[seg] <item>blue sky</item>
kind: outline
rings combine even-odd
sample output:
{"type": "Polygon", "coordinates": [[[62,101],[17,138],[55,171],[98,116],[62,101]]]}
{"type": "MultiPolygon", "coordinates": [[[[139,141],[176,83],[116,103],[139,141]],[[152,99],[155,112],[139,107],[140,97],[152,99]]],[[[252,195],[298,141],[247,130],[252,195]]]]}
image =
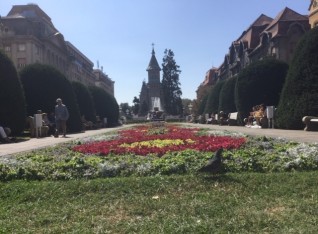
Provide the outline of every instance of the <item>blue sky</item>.
{"type": "Polygon", "coordinates": [[[224,56],[232,42],[240,36],[244,30],[248,28],[262,13],[273,18],[287,6],[298,13],[308,15],[309,0],[197,0],[83,0],[69,0],[63,1],[45,0],[22,1],[18,0],[0,0],[0,15],[6,16],[13,5],[23,5],[31,2],[37,4],[51,19],[56,28],[63,34],[65,39],[73,44],[93,62],[96,69],[99,60],[99,67],[103,66],[103,70],[115,83],[115,94],[118,104],[128,102],[131,106],[134,96],[139,97],[142,82],[147,80],[147,74],[146,69],[151,58],[152,43],[155,44],[156,57],[161,67],[165,49],[171,49],[175,55],[175,61],[180,67],[181,72],[180,77],[181,88],[183,93],[182,98],[195,99],[197,88],[204,79],[206,72],[213,66],[217,67],[223,62],[224,56]]]}

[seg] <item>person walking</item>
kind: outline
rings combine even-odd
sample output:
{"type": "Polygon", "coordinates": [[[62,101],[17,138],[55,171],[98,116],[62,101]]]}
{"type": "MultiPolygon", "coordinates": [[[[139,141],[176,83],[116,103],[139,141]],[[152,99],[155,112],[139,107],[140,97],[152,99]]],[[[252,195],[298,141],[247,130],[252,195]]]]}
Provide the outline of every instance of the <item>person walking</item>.
{"type": "Polygon", "coordinates": [[[57,105],[55,107],[55,113],[56,129],[54,137],[59,137],[60,130],[62,130],[63,137],[66,137],[66,121],[68,120],[69,116],[69,112],[67,107],[62,103],[62,99],[60,98],[59,97],[56,101],[57,105]]]}

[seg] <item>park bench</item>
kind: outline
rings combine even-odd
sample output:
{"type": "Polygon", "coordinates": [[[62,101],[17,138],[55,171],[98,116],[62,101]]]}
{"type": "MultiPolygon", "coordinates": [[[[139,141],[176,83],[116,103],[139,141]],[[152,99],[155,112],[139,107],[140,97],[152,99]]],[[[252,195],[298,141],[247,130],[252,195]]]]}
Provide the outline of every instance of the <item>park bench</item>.
{"type": "Polygon", "coordinates": [[[302,118],[302,122],[306,125],[304,129],[306,131],[318,131],[318,117],[316,116],[305,116],[302,118]]]}
{"type": "Polygon", "coordinates": [[[238,124],[237,123],[238,112],[232,112],[234,113],[229,113],[228,117],[227,121],[226,119],[228,125],[230,126],[234,126],[238,124]]]}

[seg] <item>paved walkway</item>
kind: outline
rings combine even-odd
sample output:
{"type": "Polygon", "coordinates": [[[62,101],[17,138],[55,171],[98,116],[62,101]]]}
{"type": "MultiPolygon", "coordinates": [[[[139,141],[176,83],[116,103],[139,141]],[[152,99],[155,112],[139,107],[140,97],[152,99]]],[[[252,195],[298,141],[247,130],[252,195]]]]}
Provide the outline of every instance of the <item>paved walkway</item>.
{"type": "Polygon", "coordinates": [[[117,129],[121,129],[126,127],[130,125],[125,125],[120,127],[114,128],[106,128],[94,130],[90,130],[82,133],[70,134],[66,136],[66,138],[61,137],[57,138],[52,137],[36,138],[31,138],[30,140],[22,142],[16,143],[4,144],[0,144],[0,156],[8,155],[31,150],[55,145],[66,142],[71,141],[89,136],[97,135],[100,134],[116,130],[117,129]]]}
{"type": "Polygon", "coordinates": [[[226,130],[230,131],[243,133],[247,135],[256,136],[265,136],[275,138],[284,138],[288,140],[299,142],[308,143],[318,143],[318,131],[314,131],[294,130],[272,129],[268,129],[250,128],[242,126],[223,126],[208,124],[190,124],[191,126],[204,127],[217,130],[226,130]]]}
{"type": "MultiPolygon", "coordinates": [[[[235,132],[239,132],[243,133],[247,135],[258,136],[265,136],[275,138],[283,138],[294,141],[308,143],[318,143],[318,132],[311,132],[300,130],[293,130],[271,129],[253,129],[245,127],[239,126],[222,126],[207,124],[194,124],[184,123],[187,125],[198,127],[205,127],[216,130],[226,130],[235,132]]],[[[45,147],[69,141],[71,141],[89,136],[96,135],[123,128],[132,126],[130,125],[125,125],[120,127],[114,128],[107,128],[95,130],[91,130],[81,133],[67,135],[67,138],[56,138],[52,137],[38,138],[31,138],[30,140],[23,142],[7,144],[0,144],[0,156],[8,155],[31,150],[45,147]]]]}

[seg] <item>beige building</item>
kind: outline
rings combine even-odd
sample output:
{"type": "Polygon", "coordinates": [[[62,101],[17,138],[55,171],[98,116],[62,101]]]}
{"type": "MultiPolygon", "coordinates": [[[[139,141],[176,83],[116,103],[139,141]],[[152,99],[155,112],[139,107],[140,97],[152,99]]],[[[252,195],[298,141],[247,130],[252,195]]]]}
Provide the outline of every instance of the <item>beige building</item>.
{"type": "Polygon", "coordinates": [[[0,18],[0,47],[14,63],[18,71],[27,65],[37,63],[47,64],[53,66],[63,73],[70,81],[77,81],[82,83],[87,86],[95,85],[100,87],[114,95],[114,82],[106,75],[96,77],[93,67],[95,65],[70,42],[64,40],[63,34],[56,29],[53,24],[50,17],[36,4],[28,4],[26,5],[14,5],[6,17],[0,18]]]}
{"type": "Polygon", "coordinates": [[[308,8],[309,12],[309,22],[311,26],[311,28],[313,28],[317,26],[318,26],[318,0],[311,0],[310,3],[309,10],[308,8]]]}
{"type": "Polygon", "coordinates": [[[286,7],[286,8],[281,11],[274,19],[263,14],[258,17],[237,39],[233,41],[229,47],[229,52],[225,54],[223,62],[214,73],[217,73],[216,78],[214,75],[214,82],[212,83],[203,82],[198,88],[197,93],[200,93],[200,89],[207,85],[214,85],[217,80],[222,80],[234,77],[244,68],[255,61],[257,61],[267,57],[272,57],[289,63],[294,55],[294,51],[298,42],[301,38],[310,28],[308,16],[302,15],[286,7]]]}
{"type": "Polygon", "coordinates": [[[108,75],[103,72],[103,69],[94,69],[93,71],[95,78],[95,85],[105,90],[114,96],[114,81],[111,80],[108,76],[108,75]]]}

